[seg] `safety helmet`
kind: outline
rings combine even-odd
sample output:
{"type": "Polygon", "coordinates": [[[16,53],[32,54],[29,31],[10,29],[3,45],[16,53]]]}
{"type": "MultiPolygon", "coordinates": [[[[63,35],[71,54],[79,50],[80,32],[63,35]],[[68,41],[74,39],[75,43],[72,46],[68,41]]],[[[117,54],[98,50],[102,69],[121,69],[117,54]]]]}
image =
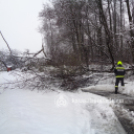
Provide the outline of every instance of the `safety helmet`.
{"type": "Polygon", "coordinates": [[[117,65],[122,65],[122,61],[118,61],[117,65]]]}

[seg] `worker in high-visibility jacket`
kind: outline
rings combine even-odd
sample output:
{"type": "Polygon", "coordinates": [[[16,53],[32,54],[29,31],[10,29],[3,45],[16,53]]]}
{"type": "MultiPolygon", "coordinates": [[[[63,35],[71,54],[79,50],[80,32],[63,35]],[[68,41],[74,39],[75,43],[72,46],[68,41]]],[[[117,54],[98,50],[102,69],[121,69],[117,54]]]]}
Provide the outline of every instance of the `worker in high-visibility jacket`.
{"type": "Polygon", "coordinates": [[[117,67],[115,67],[114,72],[116,77],[115,88],[115,94],[119,93],[118,92],[118,85],[120,81],[121,83],[121,84],[123,87],[124,89],[124,81],[125,69],[122,65],[122,63],[123,62],[119,61],[118,60],[117,67]]]}

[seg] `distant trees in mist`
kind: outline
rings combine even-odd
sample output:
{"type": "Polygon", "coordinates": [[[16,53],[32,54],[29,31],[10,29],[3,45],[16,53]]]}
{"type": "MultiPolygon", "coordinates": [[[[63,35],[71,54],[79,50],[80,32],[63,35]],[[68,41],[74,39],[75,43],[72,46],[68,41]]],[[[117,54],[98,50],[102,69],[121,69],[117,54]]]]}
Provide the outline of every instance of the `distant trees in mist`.
{"type": "Polygon", "coordinates": [[[46,52],[48,57],[56,64],[67,65],[79,65],[83,64],[88,66],[90,62],[98,62],[111,63],[113,68],[118,59],[128,63],[134,63],[134,1],[132,0],[122,1],[124,0],[53,0],[51,5],[44,5],[44,9],[40,13],[39,15],[42,21],[42,25],[39,31],[43,34],[47,48],[46,52]]]}

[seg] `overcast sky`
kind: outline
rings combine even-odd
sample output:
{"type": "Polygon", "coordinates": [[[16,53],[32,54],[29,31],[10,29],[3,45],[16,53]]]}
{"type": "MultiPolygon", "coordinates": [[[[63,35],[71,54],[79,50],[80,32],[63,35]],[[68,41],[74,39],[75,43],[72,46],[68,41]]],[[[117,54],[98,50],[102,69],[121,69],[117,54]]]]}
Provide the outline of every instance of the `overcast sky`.
{"type": "MultiPolygon", "coordinates": [[[[0,0],[0,30],[4,36],[9,45],[10,45],[11,49],[15,49],[23,51],[29,48],[30,52],[35,52],[41,49],[41,45],[42,41],[41,35],[38,31],[38,27],[40,26],[41,22],[39,19],[38,15],[39,13],[43,8],[43,4],[50,2],[47,0],[0,0]]],[[[7,48],[6,45],[1,36],[0,37],[0,49],[5,49],[7,48]]]]}

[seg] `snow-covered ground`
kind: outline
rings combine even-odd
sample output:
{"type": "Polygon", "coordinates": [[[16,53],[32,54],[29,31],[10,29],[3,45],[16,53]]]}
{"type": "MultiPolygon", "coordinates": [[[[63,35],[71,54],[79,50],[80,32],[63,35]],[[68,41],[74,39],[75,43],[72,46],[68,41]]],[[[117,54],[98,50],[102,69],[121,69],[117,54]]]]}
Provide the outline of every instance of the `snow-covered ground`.
{"type": "MultiPolygon", "coordinates": [[[[75,93],[69,92],[63,92],[57,89],[57,92],[45,90],[43,91],[38,91],[36,90],[32,91],[24,89],[20,89],[16,88],[11,90],[12,89],[8,89],[1,90],[0,99],[0,134],[58,134],[125,134],[125,133],[114,113],[111,106],[115,104],[107,99],[103,97],[86,92],[86,93],[79,90],[75,93]]],[[[7,79],[8,81],[16,79],[10,72],[0,73],[0,84],[5,83],[7,79]]],[[[103,89],[107,89],[104,86],[103,89]]]]}
{"type": "MultiPolygon", "coordinates": [[[[115,81],[116,79],[114,73],[94,73],[92,74],[82,76],[84,77],[88,77],[92,79],[93,78],[94,80],[92,84],[91,85],[84,88],[82,89],[87,90],[98,90],[107,91],[114,92],[115,88],[115,81]]],[[[119,86],[118,90],[120,93],[132,96],[134,96],[134,75],[126,76],[125,74],[124,82],[125,84],[124,89],[121,85],[121,83],[119,83],[118,87],[119,86]]]]}
{"type": "MultiPolygon", "coordinates": [[[[101,84],[99,85],[98,83],[98,85],[86,87],[87,88],[81,88],[84,90],[88,90],[86,91],[90,90],[94,90],[107,91],[114,92],[115,86],[116,85],[110,84],[101,84]]],[[[125,84],[125,87],[123,87],[120,85],[119,84],[118,92],[124,94],[132,96],[134,96],[134,82],[127,82],[129,83],[125,84]]]]}

